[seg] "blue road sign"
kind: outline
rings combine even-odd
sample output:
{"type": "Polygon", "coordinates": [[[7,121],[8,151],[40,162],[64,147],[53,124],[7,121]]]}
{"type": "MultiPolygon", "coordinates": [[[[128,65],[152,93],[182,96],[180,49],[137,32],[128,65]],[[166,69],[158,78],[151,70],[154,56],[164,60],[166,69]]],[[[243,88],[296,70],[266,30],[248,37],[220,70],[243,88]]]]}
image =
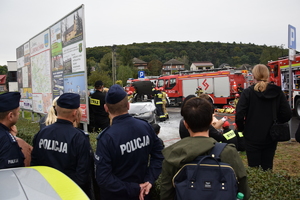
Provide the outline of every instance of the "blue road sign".
{"type": "Polygon", "coordinates": [[[288,48],[295,49],[296,49],[296,28],[290,25],[288,25],[288,48]]]}
{"type": "Polygon", "coordinates": [[[145,74],[144,71],[139,71],[138,74],[138,78],[145,78],[145,74]]]}

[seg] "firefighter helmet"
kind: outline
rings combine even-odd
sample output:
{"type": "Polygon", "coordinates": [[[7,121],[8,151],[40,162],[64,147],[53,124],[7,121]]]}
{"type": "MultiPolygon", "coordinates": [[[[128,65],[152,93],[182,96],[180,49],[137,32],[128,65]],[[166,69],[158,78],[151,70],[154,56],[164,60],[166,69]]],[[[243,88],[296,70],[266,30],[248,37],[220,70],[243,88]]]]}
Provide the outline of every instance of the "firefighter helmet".
{"type": "Polygon", "coordinates": [[[238,98],[241,96],[239,94],[235,94],[235,97],[238,98]]]}
{"type": "Polygon", "coordinates": [[[223,128],[231,126],[230,125],[228,121],[227,121],[225,121],[223,125],[223,128]]]}
{"type": "Polygon", "coordinates": [[[127,93],[128,95],[132,95],[134,93],[132,91],[128,91],[127,93]]]}

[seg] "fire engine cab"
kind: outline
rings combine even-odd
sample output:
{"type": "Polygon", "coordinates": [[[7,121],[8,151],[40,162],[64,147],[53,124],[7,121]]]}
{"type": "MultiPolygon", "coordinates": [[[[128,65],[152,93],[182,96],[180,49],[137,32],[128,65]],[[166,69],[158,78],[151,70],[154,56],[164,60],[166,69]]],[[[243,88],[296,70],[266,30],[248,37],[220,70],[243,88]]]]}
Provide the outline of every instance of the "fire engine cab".
{"type": "Polygon", "coordinates": [[[192,94],[195,94],[197,87],[201,86],[202,90],[211,97],[213,104],[222,106],[223,105],[229,104],[230,101],[234,99],[237,92],[237,87],[240,85],[243,89],[249,86],[252,80],[252,76],[249,75],[247,70],[223,69],[215,69],[211,70],[203,70],[203,72],[181,75],[173,75],[163,76],[157,79],[157,87],[163,87],[168,95],[170,101],[170,105],[180,105],[185,97],[192,94]]]}
{"type": "MultiPolygon", "coordinates": [[[[289,61],[288,57],[281,57],[283,58],[279,58],[279,60],[275,61],[269,61],[267,65],[269,67],[270,71],[270,81],[279,86],[281,86],[282,90],[288,95],[289,89],[289,61]]],[[[295,61],[292,61],[291,65],[292,71],[292,102],[292,107],[295,111],[299,119],[300,117],[300,54],[295,55],[295,61]]]]}

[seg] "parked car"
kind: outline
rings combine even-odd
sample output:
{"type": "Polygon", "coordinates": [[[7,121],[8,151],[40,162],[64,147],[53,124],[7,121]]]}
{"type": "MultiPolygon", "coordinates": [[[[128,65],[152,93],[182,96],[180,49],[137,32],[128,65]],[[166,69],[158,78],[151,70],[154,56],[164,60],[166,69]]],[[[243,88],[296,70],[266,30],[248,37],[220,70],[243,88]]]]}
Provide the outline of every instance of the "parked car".
{"type": "Polygon", "coordinates": [[[140,82],[136,82],[132,85],[135,87],[135,95],[133,98],[133,103],[130,103],[130,107],[129,111],[128,111],[130,115],[136,118],[144,119],[145,120],[152,124],[152,123],[156,123],[156,109],[153,98],[152,89],[152,82],[150,81],[138,81],[140,82]]]}
{"type": "Polygon", "coordinates": [[[53,168],[44,166],[37,166],[33,167],[25,167],[4,169],[0,170],[0,199],[7,200],[5,199],[28,200],[86,200],[90,199],[87,196],[76,183],[67,176],[61,172],[53,168]]]}

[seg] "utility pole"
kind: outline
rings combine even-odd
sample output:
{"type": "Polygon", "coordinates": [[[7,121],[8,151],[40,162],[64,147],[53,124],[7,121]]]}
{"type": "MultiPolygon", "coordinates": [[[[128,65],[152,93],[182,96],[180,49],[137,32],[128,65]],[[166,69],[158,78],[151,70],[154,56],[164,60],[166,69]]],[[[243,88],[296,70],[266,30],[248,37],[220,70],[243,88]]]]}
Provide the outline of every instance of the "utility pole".
{"type": "Polygon", "coordinates": [[[112,74],[113,84],[117,83],[116,82],[116,47],[117,49],[116,45],[113,45],[112,48],[112,74]]]}

